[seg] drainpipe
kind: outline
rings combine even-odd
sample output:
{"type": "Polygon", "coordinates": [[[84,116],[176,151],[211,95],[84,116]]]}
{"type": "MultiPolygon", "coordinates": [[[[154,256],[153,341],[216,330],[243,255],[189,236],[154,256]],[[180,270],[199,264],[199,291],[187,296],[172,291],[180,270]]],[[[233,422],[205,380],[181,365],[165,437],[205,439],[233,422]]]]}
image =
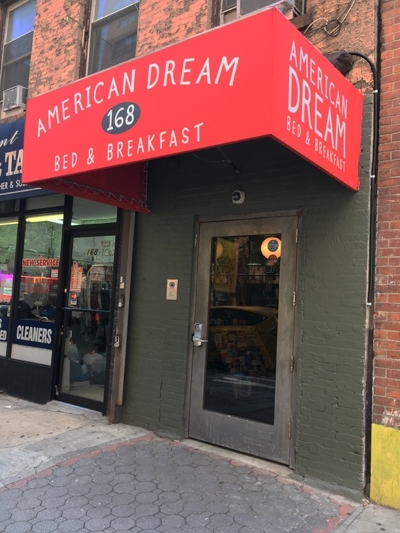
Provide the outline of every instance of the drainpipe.
{"type": "Polygon", "coordinates": [[[376,237],[377,199],[377,178],[378,144],[379,96],[377,68],[371,60],[364,54],[357,52],[349,52],[350,55],[362,58],[369,64],[373,75],[373,124],[372,157],[370,175],[370,220],[369,243],[369,266],[367,300],[367,305],[370,311],[369,316],[369,322],[366,371],[365,380],[366,399],[365,412],[365,462],[364,466],[365,470],[365,483],[364,490],[369,494],[371,459],[371,443],[372,413],[373,405],[372,400],[373,378],[373,367],[374,351],[373,347],[374,335],[373,310],[375,281],[376,237]]]}
{"type": "Polygon", "coordinates": [[[373,62],[365,55],[359,52],[354,51],[348,52],[350,55],[359,57],[365,60],[370,66],[373,76],[373,134],[372,157],[370,176],[370,220],[369,243],[369,270],[368,281],[367,306],[372,307],[374,299],[374,290],[375,262],[376,254],[375,250],[376,238],[376,219],[377,187],[377,172],[378,150],[378,132],[379,98],[378,80],[377,69],[373,62]]]}

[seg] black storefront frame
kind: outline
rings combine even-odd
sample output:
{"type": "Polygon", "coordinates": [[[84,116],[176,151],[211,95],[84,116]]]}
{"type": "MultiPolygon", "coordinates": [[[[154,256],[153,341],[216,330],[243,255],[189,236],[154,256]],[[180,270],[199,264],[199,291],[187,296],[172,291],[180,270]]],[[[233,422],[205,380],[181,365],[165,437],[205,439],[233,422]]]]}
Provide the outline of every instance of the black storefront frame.
{"type": "MultiPolygon", "coordinates": [[[[7,338],[6,357],[0,357],[0,390],[10,395],[39,404],[45,404],[53,399],[58,399],[56,385],[58,381],[60,363],[62,359],[59,355],[61,346],[62,309],[64,294],[63,290],[67,283],[69,270],[66,261],[69,257],[68,253],[69,235],[75,233],[88,233],[92,235],[111,231],[115,233],[115,252],[119,249],[119,232],[121,216],[121,208],[117,212],[117,221],[113,223],[84,225],[77,228],[71,225],[74,197],[65,195],[58,206],[31,209],[27,208],[27,199],[18,199],[0,214],[0,219],[16,218],[18,222],[15,256],[14,280],[10,305],[10,319],[7,338]],[[60,252],[59,280],[56,301],[55,335],[51,361],[49,366],[11,358],[11,354],[21,280],[26,224],[26,216],[50,215],[62,211],[64,216],[60,252]]],[[[108,369],[106,379],[107,385],[103,406],[97,403],[90,405],[83,405],[82,401],[74,404],[93,409],[106,414],[108,401],[109,389],[108,385],[110,362],[108,362],[108,369]]],[[[114,307],[115,293],[114,291],[110,309],[110,325],[111,339],[114,326],[114,307]]],[[[116,253],[114,262],[113,287],[117,279],[118,254],[116,253]]],[[[114,351],[110,350],[109,359],[110,361],[114,351]]]]}

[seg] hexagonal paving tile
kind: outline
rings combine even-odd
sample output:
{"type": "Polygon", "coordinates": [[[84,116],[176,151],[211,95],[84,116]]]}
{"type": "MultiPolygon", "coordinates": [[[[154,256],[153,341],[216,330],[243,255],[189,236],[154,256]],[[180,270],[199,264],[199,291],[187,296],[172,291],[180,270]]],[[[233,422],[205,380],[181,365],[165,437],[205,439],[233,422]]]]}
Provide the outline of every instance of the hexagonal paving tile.
{"type": "Polygon", "coordinates": [[[244,465],[234,466],[227,460],[168,441],[155,439],[122,445],[77,460],[72,466],[61,466],[45,477],[34,478],[16,488],[0,492],[0,533],[51,533],[55,531],[63,533],[87,533],[99,531],[103,533],[205,533],[283,533],[290,532],[303,533],[327,527],[327,519],[338,515],[338,504],[334,503],[325,495],[305,493],[300,485],[293,482],[283,484],[273,476],[259,473],[244,465]]]}

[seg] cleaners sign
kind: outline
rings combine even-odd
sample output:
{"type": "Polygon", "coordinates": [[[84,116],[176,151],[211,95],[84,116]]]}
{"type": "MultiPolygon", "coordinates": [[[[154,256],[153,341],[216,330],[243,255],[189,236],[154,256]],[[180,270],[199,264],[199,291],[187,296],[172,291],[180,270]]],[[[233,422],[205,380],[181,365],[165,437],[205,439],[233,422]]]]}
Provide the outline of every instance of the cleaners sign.
{"type": "Polygon", "coordinates": [[[9,324],[9,320],[7,317],[3,316],[0,313],[0,356],[6,356],[7,341],[9,324]]]}
{"type": "MultiPolygon", "coordinates": [[[[277,9],[270,9],[207,32],[185,41],[88,77],[28,101],[25,147],[24,183],[36,183],[53,178],[67,178],[84,184],[89,172],[170,155],[266,136],[271,136],[353,190],[358,188],[358,159],[360,151],[362,96],[296,29],[277,9]]],[[[108,185],[112,191],[113,184],[110,178],[108,185]]]]}
{"type": "Polygon", "coordinates": [[[51,361],[54,338],[54,324],[50,322],[35,320],[30,320],[18,319],[14,331],[14,336],[11,357],[14,359],[22,360],[38,364],[51,365],[51,361]]]}

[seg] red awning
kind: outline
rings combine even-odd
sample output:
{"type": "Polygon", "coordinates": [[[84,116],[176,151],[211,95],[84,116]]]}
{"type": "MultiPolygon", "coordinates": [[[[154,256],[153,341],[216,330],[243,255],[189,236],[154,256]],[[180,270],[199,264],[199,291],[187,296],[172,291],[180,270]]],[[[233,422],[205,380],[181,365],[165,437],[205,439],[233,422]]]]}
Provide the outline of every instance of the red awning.
{"type": "Polygon", "coordinates": [[[91,172],[82,172],[43,181],[43,183],[39,182],[34,182],[50,190],[59,193],[63,193],[87,199],[105,203],[114,206],[145,213],[149,211],[146,205],[147,195],[147,162],[132,164],[127,164],[110,168],[106,168],[95,170],[91,172]]]}
{"type": "Polygon", "coordinates": [[[74,195],[94,195],[99,200],[139,211],[146,211],[146,162],[151,159],[266,136],[271,136],[352,190],[358,190],[358,161],[360,150],[362,107],[362,96],[294,27],[277,9],[269,9],[199,35],[190,39],[77,81],[28,101],[24,145],[23,182],[74,195]]]}

